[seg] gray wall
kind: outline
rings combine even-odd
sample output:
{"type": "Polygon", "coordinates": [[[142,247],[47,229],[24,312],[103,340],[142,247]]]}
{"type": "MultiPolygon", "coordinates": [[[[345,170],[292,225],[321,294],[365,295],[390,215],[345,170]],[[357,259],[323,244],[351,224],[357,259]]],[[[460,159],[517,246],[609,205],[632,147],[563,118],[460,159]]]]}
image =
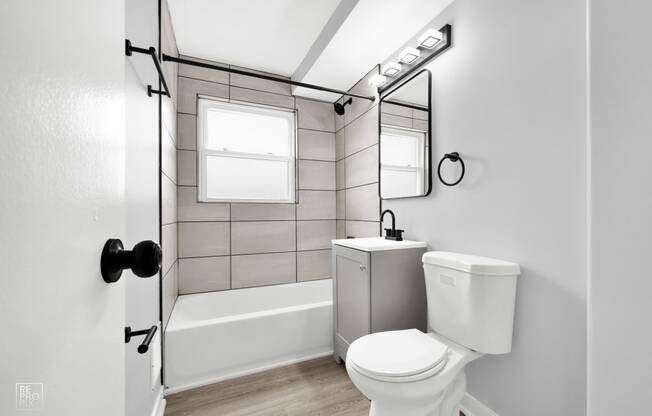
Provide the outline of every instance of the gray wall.
{"type": "Polygon", "coordinates": [[[179,293],[183,294],[330,278],[330,242],[336,235],[335,166],[335,122],[332,104],[293,97],[289,85],[218,71],[183,65],[179,66],[178,142],[178,211],[179,293]],[[196,100],[198,94],[288,108],[296,108],[298,112],[298,204],[202,203],[197,201],[196,144],[196,100]]]}
{"type": "Polygon", "coordinates": [[[590,196],[591,206],[589,309],[589,357],[588,404],[590,416],[649,414],[652,407],[652,358],[648,353],[652,344],[652,302],[652,276],[647,261],[651,253],[650,233],[652,229],[652,169],[650,165],[652,150],[652,119],[649,114],[652,107],[652,61],[649,46],[652,33],[648,18],[652,15],[652,2],[640,0],[616,2],[601,0],[590,0],[590,35],[591,91],[590,196]]]}
{"type": "Polygon", "coordinates": [[[585,1],[556,0],[544,2],[526,2],[515,0],[480,1],[458,0],[429,26],[437,28],[446,23],[453,24],[453,47],[428,66],[433,72],[433,160],[435,167],[444,152],[459,151],[467,164],[467,175],[459,187],[448,188],[435,181],[430,197],[383,202],[383,208],[391,208],[397,213],[397,226],[406,229],[407,238],[427,241],[432,249],[462,252],[515,261],[523,267],[518,287],[513,349],[510,354],[483,357],[467,367],[469,392],[502,416],[585,415],[586,365],[586,128],[585,1]]]}
{"type": "MultiPolygon", "coordinates": [[[[378,100],[371,102],[367,100],[353,98],[352,104],[345,107],[346,111],[342,116],[336,115],[336,147],[337,211],[337,238],[379,236],[378,160],[378,100]]],[[[363,95],[372,95],[376,93],[375,88],[368,85],[368,78],[378,73],[378,68],[374,68],[348,91],[363,95]]]]}

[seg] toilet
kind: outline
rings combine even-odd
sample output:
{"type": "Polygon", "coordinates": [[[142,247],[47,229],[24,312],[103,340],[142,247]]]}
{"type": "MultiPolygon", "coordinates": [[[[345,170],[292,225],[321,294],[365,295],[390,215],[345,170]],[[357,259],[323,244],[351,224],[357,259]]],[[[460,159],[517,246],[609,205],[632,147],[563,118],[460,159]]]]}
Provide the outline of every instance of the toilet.
{"type": "Polygon", "coordinates": [[[459,407],[466,390],[465,365],[485,354],[505,354],[511,351],[517,276],[521,273],[518,264],[494,259],[449,252],[434,251],[425,253],[422,258],[426,285],[428,334],[416,329],[408,329],[373,333],[356,339],[349,347],[346,356],[346,369],[353,383],[371,402],[370,416],[459,416],[459,407]]]}

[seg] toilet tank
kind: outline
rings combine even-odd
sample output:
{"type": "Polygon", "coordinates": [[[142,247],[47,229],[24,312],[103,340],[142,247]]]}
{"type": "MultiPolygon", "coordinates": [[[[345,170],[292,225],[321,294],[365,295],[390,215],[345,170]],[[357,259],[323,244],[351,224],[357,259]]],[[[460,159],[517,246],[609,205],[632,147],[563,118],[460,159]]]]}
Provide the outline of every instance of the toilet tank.
{"type": "Polygon", "coordinates": [[[511,262],[457,253],[435,251],[426,253],[422,256],[427,295],[428,325],[429,329],[455,342],[473,350],[489,354],[499,354],[511,352],[517,277],[520,273],[519,265],[511,262]]]}

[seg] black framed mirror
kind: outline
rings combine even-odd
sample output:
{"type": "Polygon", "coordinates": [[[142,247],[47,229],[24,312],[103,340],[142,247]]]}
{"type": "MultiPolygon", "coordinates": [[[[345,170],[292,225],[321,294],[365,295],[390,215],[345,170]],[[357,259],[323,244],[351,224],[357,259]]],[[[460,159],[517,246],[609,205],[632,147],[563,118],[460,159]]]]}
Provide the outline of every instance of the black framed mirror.
{"type": "Polygon", "coordinates": [[[431,145],[432,140],[431,123],[431,71],[423,69],[383,94],[379,104],[379,178],[380,182],[379,193],[381,199],[392,199],[429,196],[432,188],[431,145]]]}

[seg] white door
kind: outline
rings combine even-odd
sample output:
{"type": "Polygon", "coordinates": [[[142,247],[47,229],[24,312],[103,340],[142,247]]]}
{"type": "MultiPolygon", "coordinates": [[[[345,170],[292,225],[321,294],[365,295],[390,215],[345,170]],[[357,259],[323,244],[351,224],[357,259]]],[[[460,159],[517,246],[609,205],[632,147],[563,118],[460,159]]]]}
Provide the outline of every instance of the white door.
{"type": "Polygon", "coordinates": [[[2,0],[0,7],[0,199],[0,415],[119,416],[125,413],[125,347],[123,333],[125,318],[125,275],[118,283],[108,284],[101,279],[99,267],[101,250],[107,238],[123,238],[125,231],[124,17],[124,2],[84,0],[62,2],[27,0],[2,0]],[[19,411],[17,407],[39,409],[32,412],[19,411]]]}

